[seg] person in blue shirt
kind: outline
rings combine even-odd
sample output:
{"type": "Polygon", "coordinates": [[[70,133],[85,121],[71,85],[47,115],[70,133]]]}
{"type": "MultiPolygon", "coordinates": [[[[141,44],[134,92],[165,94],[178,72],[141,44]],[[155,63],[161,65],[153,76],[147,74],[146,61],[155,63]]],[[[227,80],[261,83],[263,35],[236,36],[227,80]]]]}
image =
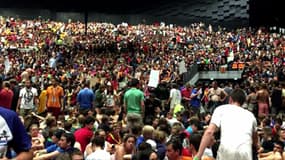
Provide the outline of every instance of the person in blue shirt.
{"type": "Polygon", "coordinates": [[[198,131],[201,125],[200,124],[199,118],[198,120],[196,117],[192,117],[194,118],[191,118],[189,122],[189,126],[186,128],[186,132],[190,135],[198,131]]]}
{"type": "Polygon", "coordinates": [[[40,150],[34,152],[34,155],[39,155],[47,153],[50,153],[56,151],[56,150],[58,147],[58,143],[61,137],[65,132],[65,131],[61,129],[57,129],[54,133],[51,139],[52,139],[53,144],[49,146],[44,149],[40,150]]]}
{"type": "Polygon", "coordinates": [[[192,90],[190,103],[191,109],[194,114],[198,114],[200,110],[201,100],[202,94],[201,83],[199,83],[198,82],[197,87],[193,88],[192,90]]]}
{"type": "Polygon", "coordinates": [[[86,80],[84,84],[84,88],[80,90],[77,96],[77,102],[79,106],[79,113],[84,114],[85,114],[90,110],[93,108],[93,101],[95,100],[95,96],[93,90],[89,88],[90,86],[90,81],[86,80]]]}
{"type": "Polygon", "coordinates": [[[18,116],[16,112],[6,109],[0,106],[0,159],[10,158],[21,159],[29,160],[33,159],[33,154],[31,150],[31,146],[32,146],[30,137],[27,133],[25,128],[23,124],[18,116]],[[16,153],[16,157],[12,157],[12,150],[16,153]]]}
{"type": "Polygon", "coordinates": [[[53,159],[62,154],[63,153],[70,153],[74,150],[75,138],[73,134],[71,133],[63,133],[58,143],[58,147],[55,150],[55,151],[45,154],[36,157],[32,160],[40,160],[53,159]]]}

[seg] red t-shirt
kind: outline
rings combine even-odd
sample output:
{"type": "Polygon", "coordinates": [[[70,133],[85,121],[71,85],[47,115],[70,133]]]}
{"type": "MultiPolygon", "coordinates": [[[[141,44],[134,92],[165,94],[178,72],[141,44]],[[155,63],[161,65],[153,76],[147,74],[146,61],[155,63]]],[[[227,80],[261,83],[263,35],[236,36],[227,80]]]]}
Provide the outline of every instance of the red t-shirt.
{"type": "Polygon", "coordinates": [[[5,108],[10,109],[11,107],[13,97],[13,93],[14,94],[12,90],[4,88],[3,88],[1,89],[0,90],[0,106],[5,108]]]}
{"type": "Polygon", "coordinates": [[[191,89],[183,88],[181,91],[182,98],[183,97],[190,98],[192,92],[191,89]]]}
{"type": "Polygon", "coordinates": [[[107,135],[106,140],[108,142],[111,144],[121,144],[121,141],[119,137],[114,135],[110,133],[110,134],[107,135]]]}
{"type": "Polygon", "coordinates": [[[181,155],[187,157],[191,157],[192,155],[192,154],[189,150],[188,148],[182,148],[182,152],[181,155]]]}
{"type": "Polygon", "coordinates": [[[75,140],[80,143],[81,147],[82,153],[84,153],[86,147],[90,142],[93,135],[93,131],[86,127],[80,129],[76,131],[75,130],[74,137],[75,135],[75,140]]]}

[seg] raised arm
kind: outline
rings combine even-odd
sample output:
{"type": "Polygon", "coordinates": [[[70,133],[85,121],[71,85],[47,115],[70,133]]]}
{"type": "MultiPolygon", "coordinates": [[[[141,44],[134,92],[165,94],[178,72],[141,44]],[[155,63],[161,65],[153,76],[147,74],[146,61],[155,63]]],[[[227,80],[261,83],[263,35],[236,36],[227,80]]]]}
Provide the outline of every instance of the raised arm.
{"type": "Polygon", "coordinates": [[[214,134],[216,130],[217,126],[214,124],[212,122],[206,130],[202,138],[198,152],[196,156],[194,156],[198,158],[198,160],[200,160],[201,159],[204,152],[207,147],[208,146],[210,145],[212,137],[214,134]]]}

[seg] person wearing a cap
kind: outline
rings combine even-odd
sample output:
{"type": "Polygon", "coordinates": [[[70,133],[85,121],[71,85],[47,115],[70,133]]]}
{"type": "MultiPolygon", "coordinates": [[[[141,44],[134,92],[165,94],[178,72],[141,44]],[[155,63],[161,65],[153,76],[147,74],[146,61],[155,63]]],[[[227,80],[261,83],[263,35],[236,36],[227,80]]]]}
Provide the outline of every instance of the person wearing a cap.
{"type": "Polygon", "coordinates": [[[217,107],[214,111],[210,124],[204,133],[199,149],[194,159],[201,159],[204,152],[207,146],[211,145],[211,139],[217,129],[221,129],[221,136],[220,145],[217,154],[217,159],[222,160],[229,160],[240,159],[253,160],[253,147],[258,149],[258,145],[257,123],[256,119],[253,114],[249,111],[241,107],[245,101],[246,97],[244,91],[240,89],[236,89],[232,91],[229,100],[229,104],[224,105],[217,107]]]}

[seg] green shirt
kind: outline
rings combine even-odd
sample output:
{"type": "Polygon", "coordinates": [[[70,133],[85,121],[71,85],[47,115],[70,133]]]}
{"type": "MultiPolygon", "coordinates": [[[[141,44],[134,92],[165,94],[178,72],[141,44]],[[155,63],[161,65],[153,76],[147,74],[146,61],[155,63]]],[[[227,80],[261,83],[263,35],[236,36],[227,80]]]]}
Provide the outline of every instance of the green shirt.
{"type": "Polygon", "coordinates": [[[144,101],[144,94],[141,90],[134,88],[132,88],[128,90],[124,95],[124,102],[127,108],[127,113],[134,113],[141,114],[141,102],[144,101]]]}

